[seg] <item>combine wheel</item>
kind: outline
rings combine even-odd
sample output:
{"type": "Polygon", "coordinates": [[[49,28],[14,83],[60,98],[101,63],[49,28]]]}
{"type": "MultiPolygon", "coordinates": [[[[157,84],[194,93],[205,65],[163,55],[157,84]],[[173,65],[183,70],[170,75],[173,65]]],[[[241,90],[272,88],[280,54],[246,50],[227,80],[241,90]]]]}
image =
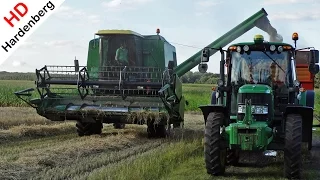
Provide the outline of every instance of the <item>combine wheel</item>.
{"type": "Polygon", "coordinates": [[[183,128],[184,127],[184,123],[182,122],[180,123],[173,123],[173,128],[183,128]]]}
{"type": "Polygon", "coordinates": [[[101,122],[92,123],[77,121],[76,125],[78,134],[80,136],[87,136],[95,134],[101,134],[102,132],[102,130],[103,126],[101,122]]]}
{"type": "Polygon", "coordinates": [[[286,123],[285,139],[284,156],[284,173],[286,178],[291,179],[300,179],[301,163],[302,159],[301,155],[302,135],[302,119],[300,115],[294,114],[290,114],[287,116],[286,123]]]}
{"type": "Polygon", "coordinates": [[[148,136],[150,138],[165,138],[168,134],[167,130],[167,126],[166,125],[158,124],[149,124],[147,128],[148,136]]]}
{"type": "Polygon", "coordinates": [[[205,157],[205,161],[207,172],[208,174],[215,175],[220,175],[224,174],[226,165],[226,148],[224,148],[223,144],[223,140],[220,133],[220,125],[222,121],[223,123],[224,117],[223,113],[216,112],[212,112],[208,115],[205,127],[204,148],[205,157]]]}
{"type": "Polygon", "coordinates": [[[114,123],[113,125],[115,129],[124,129],[125,128],[125,124],[123,123],[114,123]]]}
{"type": "Polygon", "coordinates": [[[238,164],[239,160],[239,151],[234,149],[228,149],[227,152],[227,165],[231,165],[236,166],[238,164]]]}

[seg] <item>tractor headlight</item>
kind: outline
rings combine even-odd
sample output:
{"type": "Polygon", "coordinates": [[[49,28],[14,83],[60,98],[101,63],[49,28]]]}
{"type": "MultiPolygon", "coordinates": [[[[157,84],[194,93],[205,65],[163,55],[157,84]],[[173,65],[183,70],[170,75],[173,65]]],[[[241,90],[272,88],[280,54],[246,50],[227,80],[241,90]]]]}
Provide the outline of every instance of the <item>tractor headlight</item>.
{"type": "MultiPolygon", "coordinates": [[[[252,114],[268,114],[268,106],[258,105],[252,105],[251,107],[252,111],[252,114]]],[[[244,105],[238,105],[238,113],[245,113],[246,106],[244,105]]]]}
{"type": "Polygon", "coordinates": [[[237,52],[240,53],[241,51],[241,47],[239,46],[237,46],[237,52]]]}
{"type": "Polygon", "coordinates": [[[246,44],[243,48],[244,51],[248,51],[249,50],[249,46],[247,45],[246,44]]]}
{"type": "Polygon", "coordinates": [[[271,51],[275,51],[276,47],[275,45],[271,45],[270,48],[271,51]]]}

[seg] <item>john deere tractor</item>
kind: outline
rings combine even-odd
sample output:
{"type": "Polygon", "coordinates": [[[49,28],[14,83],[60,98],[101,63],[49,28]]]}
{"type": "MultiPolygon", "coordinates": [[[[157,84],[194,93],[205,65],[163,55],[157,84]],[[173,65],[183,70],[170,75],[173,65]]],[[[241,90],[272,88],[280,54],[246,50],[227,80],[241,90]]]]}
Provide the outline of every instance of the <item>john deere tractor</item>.
{"type": "MultiPolygon", "coordinates": [[[[286,178],[300,178],[301,174],[301,164],[302,158],[301,151],[303,142],[311,149],[312,143],[313,104],[314,100],[313,91],[304,89],[297,77],[296,62],[296,54],[301,52],[295,46],[279,41],[265,41],[263,35],[256,35],[253,42],[243,42],[230,45],[227,50],[219,49],[221,53],[220,70],[220,77],[217,88],[212,94],[212,100],[210,105],[200,106],[204,116],[205,124],[204,148],[206,168],[208,173],[214,175],[221,175],[225,173],[226,166],[238,163],[240,151],[253,151],[280,150],[284,150],[284,174],[286,178]]],[[[308,70],[313,75],[319,72],[319,51],[311,48],[306,48],[310,50],[304,53],[305,56],[300,56],[300,62],[304,57],[304,61],[308,63],[308,70]]],[[[211,48],[203,48],[201,64],[206,64],[209,60],[211,48]]],[[[293,33],[292,37],[295,45],[298,38],[298,33],[293,33]]]]}

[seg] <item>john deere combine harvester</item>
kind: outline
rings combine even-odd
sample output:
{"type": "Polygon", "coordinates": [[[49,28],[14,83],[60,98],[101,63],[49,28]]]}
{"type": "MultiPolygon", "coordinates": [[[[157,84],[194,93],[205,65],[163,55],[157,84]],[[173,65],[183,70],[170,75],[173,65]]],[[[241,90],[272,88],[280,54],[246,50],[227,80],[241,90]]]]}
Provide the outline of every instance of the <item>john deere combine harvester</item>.
{"type": "MultiPolygon", "coordinates": [[[[313,84],[314,75],[319,72],[319,51],[312,48],[306,48],[308,51],[296,50],[297,33],[293,33],[294,46],[282,42],[282,38],[278,35],[278,39],[271,39],[270,42],[264,41],[263,35],[256,35],[253,42],[244,42],[230,45],[227,50],[219,49],[221,53],[220,70],[220,78],[217,89],[212,94],[212,100],[210,105],[200,107],[203,113],[205,121],[205,134],[204,138],[205,144],[204,150],[206,167],[209,174],[218,175],[224,174],[226,165],[235,165],[239,159],[239,152],[244,151],[284,150],[284,175],[288,178],[300,178],[301,174],[301,164],[302,160],[301,149],[303,143],[307,144],[310,151],[312,144],[312,132],[314,97],[313,84]]],[[[201,63],[205,68],[212,51],[216,51],[216,48],[209,47],[203,49],[201,63]]],[[[247,20],[247,25],[252,23],[247,20]]]]}

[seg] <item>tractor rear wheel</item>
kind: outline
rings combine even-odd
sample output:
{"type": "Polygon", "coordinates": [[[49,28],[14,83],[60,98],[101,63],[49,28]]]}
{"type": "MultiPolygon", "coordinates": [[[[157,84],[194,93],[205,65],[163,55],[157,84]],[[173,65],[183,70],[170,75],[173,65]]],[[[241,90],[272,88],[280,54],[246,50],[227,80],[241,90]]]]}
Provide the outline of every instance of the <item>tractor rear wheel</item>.
{"type": "Polygon", "coordinates": [[[226,149],[223,145],[223,140],[220,131],[221,121],[222,123],[224,119],[224,115],[223,113],[215,112],[211,112],[208,116],[206,122],[205,128],[204,145],[205,161],[207,172],[208,174],[215,175],[220,175],[224,174],[226,165],[226,149]]]}
{"type": "Polygon", "coordinates": [[[300,179],[301,167],[302,155],[301,157],[302,135],[302,119],[301,115],[295,114],[289,114],[286,119],[285,136],[284,158],[284,173],[286,178],[291,179],[300,179]]]}
{"type": "Polygon", "coordinates": [[[76,125],[77,131],[79,136],[87,136],[95,134],[101,134],[102,132],[103,124],[101,122],[91,123],[87,122],[77,121],[76,125]]]}
{"type": "Polygon", "coordinates": [[[124,129],[125,128],[125,124],[123,123],[114,123],[113,125],[115,129],[124,129]]]}

